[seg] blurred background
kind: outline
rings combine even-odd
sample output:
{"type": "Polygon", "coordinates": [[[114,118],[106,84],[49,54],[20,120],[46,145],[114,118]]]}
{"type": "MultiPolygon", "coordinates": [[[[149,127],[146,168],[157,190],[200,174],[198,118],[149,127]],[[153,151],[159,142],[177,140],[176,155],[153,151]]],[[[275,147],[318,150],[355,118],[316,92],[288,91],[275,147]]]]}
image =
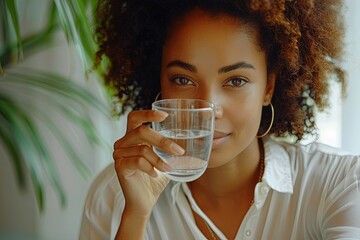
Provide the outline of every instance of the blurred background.
{"type": "MultiPolygon", "coordinates": [[[[112,143],[124,134],[125,117],[115,118],[111,116],[111,98],[108,90],[104,88],[98,72],[90,70],[96,46],[92,39],[91,10],[97,2],[93,0],[68,1],[62,0],[40,0],[24,1],[0,0],[0,51],[1,55],[0,96],[0,160],[0,239],[47,239],[52,240],[77,239],[79,230],[84,201],[91,182],[104,167],[112,162],[112,143]],[[23,39],[21,46],[17,42],[19,38],[23,39]]],[[[344,65],[348,74],[348,89],[347,96],[342,102],[340,88],[336,84],[332,85],[331,109],[318,115],[319,141],[360,155],[360,80],[360,33],[357,25],[360,21],[360,0],[346,0],[346,54],[344,65]]],[[[305,139],[304,143],[315,140],[305,139]]]]}

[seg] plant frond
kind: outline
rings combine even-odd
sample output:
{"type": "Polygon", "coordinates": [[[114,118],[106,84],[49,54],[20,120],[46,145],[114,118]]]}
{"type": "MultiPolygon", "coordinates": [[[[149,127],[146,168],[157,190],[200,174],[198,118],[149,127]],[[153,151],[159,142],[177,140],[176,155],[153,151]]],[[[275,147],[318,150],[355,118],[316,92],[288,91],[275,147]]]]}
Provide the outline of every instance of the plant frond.
{"type": "Polygon", "coordinates": [[[63,27],[63,29],[67,36],[68,40],[73,42],[77,48],[83,63],[85,69],[88,70],[92,67],[95,54],[96,50],[96,46],[93,31],[87,15],[87,11],[94,5],[89,4],[89,1],[76,1],[58,0],[54,0],[57,7],[58,14],[63,27]]]}
{"type": "Polygon", "coordinates": [[[22,61],[23,59],[22,40],[19,22],[18,13],[15,1],[11,0],[6,0],[6,6],[10,14],[12,21],[12,22],[16,36],[18,59],[18,60],[22,61]]]}
{"type": "Polygon", "coordinates": [[[24,172],[21,163],[24,159],[34,184],[40,210],[43,210],[44,195],[43,190],[43,174],[47,177],[58,194],[62,206],[66,205],[66,200],[64,192],[59,179],[59,175],[53,163],[52,157],[47,148],[46,141],[42,136],[38,127],[40,121],[42,122],[41,126],[45,126],[57,140],[82,176],[87,179],[90,175],[90,171],[80,158],[78,153],[73,147],[57,125],[52,113],[62,113],[62,116],[78,126],[83,130],[90,142],[97,144],[101,144],[97,131],[87,115],[90,108],[109,116],[109,111],[108,107],[87,90],[71,81],[61,76],[54,74],[26,68],[19,68],[7,71],[6,74],[0,77],[0,138],[7,148],[15,166],[19,184],[23,184],[24,172]]]}

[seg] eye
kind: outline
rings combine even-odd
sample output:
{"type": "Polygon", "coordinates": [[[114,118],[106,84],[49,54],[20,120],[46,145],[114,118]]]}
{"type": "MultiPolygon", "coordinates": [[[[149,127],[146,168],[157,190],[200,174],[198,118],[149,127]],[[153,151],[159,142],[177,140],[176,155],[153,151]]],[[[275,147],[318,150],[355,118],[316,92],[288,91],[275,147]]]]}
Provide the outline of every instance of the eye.
{"type": "Polygon", "coordinates": [[[228,80],[225,84],[225,86],[236,87],[240,87],[246,84],[247,82],[248,84],[248,80],[246,78],[240,77],[234,77],[236,78],[232,78],[228,80]]]}
{"type": "Polygon", "coordinates": [[[179,85],[195,85],[193,81],[186,77],[182,76],[176,76],[172,78],[172,81],[179,85]]]}

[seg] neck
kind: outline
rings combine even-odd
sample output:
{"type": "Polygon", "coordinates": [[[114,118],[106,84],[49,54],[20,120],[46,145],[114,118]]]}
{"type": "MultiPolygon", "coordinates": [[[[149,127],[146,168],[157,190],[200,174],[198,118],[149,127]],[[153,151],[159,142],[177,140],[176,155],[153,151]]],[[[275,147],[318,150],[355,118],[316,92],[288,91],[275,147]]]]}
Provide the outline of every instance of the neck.
{"type": "Polygon", "coordinates": [[[194,197],[201,201],[202,198],[207,199],[206,201],[212,200],[214,204],[217,202],[223,202],[227,198],[237,200],[237,196],[244,198],[244,196],[249,196],[249,191],[251,196],[252,196],[254,188],[259,179],[260,169],[260,150],[258,141],[255,139],[241,154],[227,164],[216,168],[208,168],[201,178],[189,184],[193,193],[194,197]]]}
{"type": "MultiPolygon", "coordinates": [[[[234,239],[241,223],[253,201],[253,195],[255,186],[259,180],[263,163],[260,159],[263,152],[260,151],[258,141],[254,140],[250,145],[242,154],[228,164],[220,167],[207,169],[203,176],[197,180],[188,184],[195,200],[199,206],[221,231],[230,239],[234,239]]],[[[208,226],[207,228],[207,223],[196,214],[193,215],[198,226],[207,238],[218,239],[208,226]]]]}

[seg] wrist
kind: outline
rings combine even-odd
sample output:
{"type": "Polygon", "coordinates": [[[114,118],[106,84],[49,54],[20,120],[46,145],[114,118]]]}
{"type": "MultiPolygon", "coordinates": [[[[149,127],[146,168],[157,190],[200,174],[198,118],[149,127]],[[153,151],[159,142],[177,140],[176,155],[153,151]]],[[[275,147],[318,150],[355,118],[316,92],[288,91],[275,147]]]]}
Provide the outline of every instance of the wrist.
{"type": "Polygon", "coordinates": [[[144,239],[146,228],[147,223],[150,217],[151,213],[147,214],[140,213],[137,211],[130,210],[125,208],[121,217],[121,221],[115,240],[120,240],[124,239],[129,240],[133,240],[144,239]]]}
{"type": "Polygon", "coordinates": [[[138,221],[147,223],[151,215],[151,211],[147,212],[139,211],[138,209],[130,208],[125,206],[122,216],[122,220],[124,218],[132,219],[136,219],[138,221]]]}
{"type": "Polygon", "coordinates": [[[127,217],[125,218],[137,219],[140,221],[148,221],[151,215],[152,209],[148,210],[145,210],[137,206],[131,207],[125,204],[125,206],[124,210],[122,214],[122,218],[127,217]]]}

